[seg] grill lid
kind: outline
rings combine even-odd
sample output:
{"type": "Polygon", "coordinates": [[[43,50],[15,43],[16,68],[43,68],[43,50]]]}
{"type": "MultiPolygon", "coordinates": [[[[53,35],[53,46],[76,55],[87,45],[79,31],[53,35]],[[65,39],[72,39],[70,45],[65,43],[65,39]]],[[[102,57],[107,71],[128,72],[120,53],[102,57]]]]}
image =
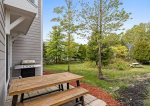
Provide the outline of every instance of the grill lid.
{"type": "Polygon", "coordinates": [[[22,60],[21,63],[22,65],[35,64],[35,60],[22,60]]]}

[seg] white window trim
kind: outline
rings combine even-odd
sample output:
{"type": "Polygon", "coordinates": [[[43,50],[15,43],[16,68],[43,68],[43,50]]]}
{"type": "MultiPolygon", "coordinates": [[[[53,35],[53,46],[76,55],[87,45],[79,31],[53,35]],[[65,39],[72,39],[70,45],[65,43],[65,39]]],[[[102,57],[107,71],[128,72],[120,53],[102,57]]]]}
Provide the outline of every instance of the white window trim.
{"type": "Polygon", "coordinates": [[[38,7],[38,0],[34,0],[34,2],[38,7]]]}

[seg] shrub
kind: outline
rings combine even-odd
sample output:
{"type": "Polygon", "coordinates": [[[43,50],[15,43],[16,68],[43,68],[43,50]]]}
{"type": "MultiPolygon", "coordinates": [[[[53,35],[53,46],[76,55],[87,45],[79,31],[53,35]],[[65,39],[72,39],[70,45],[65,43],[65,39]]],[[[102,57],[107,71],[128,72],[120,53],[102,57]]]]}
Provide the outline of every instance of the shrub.
{"type": "Polygon", "coordinates": [[[87,61],[84,63],[84,67],[85,66],[89,68],[96,68],[97,64],[96,66],[96,62],[92,61],[87,61]]]}
{"type": "Polygon", "coordinates": [[[129,69],[129,63],[125,61],[122,59],[116,58],[118,59],[114,59],[112,63],[112,65],[111,63],[108,67],[112,69],[119,70],[124,70],[129,69]]]}

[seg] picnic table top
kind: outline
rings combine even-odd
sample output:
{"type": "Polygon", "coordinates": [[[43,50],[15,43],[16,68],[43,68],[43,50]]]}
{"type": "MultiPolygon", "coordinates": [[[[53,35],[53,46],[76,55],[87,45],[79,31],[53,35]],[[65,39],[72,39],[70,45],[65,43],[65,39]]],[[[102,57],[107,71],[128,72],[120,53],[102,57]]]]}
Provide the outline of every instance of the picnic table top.
{"type": "Polygon", "coordinates": [[[131,63],[134,65],[141,65],[138,63],[131,63]]]}
{"type": "Polygon", "coordinates": [[[32,91],[41,89],[57,85],[64,83],[70,82],[73,81],[79,80],[83,78],[83,76],[78,75],[67,72],[63,72],[65,73],[50,74],[50,75],[37,76],[25,78],[19,79],[15,79],[11,81],[10,89],[9,90],[9,95],[11,96],[15,95],[19,95],[23,93],[27,93],[32,91]]]}

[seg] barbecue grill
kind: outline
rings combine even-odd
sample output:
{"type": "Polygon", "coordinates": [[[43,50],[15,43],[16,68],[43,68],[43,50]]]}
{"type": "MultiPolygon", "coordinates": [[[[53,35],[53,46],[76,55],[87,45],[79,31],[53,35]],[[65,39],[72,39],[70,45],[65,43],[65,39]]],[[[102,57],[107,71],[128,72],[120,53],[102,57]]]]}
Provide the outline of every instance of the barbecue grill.
{"type": "Polygon", "coordinates": [[[22,60],[20,64],[15,66],[15,68],[13,69],[20,70],[21,70],[21,75],[23,78],[28,77],[36,76],[35,75],[35,69],[42,66],[40,65],[42,64],[37,64],[35,60],[22,60]]]}

